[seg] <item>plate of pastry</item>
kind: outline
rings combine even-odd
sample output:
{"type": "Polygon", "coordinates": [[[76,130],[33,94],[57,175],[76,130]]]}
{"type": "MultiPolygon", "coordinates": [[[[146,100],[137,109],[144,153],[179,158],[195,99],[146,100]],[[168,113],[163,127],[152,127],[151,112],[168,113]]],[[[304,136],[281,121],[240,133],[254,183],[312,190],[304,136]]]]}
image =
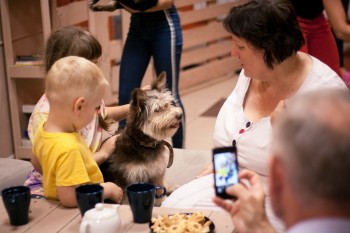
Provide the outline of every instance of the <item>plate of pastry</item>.
{"type": "Polygon", "coordinates": [[[152,218],[149,224],[150,229],[152,233],[210,233],[214,232],[215,226],[213,222],[200,211],[193,213],[183,213],[169,214],[161,215],[152,218]]]}

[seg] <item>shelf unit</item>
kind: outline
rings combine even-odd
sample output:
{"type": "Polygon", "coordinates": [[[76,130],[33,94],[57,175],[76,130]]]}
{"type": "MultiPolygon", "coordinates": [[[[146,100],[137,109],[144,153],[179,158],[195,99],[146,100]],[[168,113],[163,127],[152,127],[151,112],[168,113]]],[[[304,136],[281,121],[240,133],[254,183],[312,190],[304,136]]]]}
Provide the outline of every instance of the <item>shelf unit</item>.
{"type": "Polygon", "coordinates": [[[16,55],[32,55],[42,53],[44,45],[51,31],[50,4],[50,0],[0,0],[1,14],[1,19],[2,23],[7,77],[7,82],[9,97],[15,155],[16,159],[30,159],[31,153],[31,146],[22,144],[22,140],[25,136],[25,132],[27,128],[28,120],[30,114],[22,112],[22,105],[31,104],[35,104],[43,93],[43,82],[44,72],[41,66],[15,66],[16,55]]]}

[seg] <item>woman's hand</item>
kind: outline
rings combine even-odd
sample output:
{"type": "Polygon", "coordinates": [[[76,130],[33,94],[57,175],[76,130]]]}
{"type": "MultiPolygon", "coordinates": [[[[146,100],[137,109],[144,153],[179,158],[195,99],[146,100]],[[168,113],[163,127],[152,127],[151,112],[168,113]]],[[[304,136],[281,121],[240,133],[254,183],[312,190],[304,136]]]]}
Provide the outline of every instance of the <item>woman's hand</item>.
{"type": "Polygon", "coordinates": [[[232,186],[226,189],[226,192],[231,195],[237,197],[237,201],[232,201],[224,200],[218,197],[213,197],[213,202],[225,210],[230,213],[234,225],[238,232],[275,232],[273,228],[269,222],[266,215],[265,208],[265,195],[262,184],[259,177],[256,173],[246,170],[242,170],[239,174],[240,180],[245,180],[248,182],[248,186],[241,183],[232,186]]]}

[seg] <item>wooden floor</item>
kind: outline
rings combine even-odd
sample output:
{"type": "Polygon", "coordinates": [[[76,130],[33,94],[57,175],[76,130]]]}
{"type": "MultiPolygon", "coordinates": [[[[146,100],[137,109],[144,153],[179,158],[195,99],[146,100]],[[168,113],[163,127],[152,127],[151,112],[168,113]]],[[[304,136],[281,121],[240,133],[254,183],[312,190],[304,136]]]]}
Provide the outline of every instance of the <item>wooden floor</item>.
{"type": "Polygon", "coordinates": [[[217,117],[218,113],[226,99],[227,98],[221,98],[204,112],[201,115],[201,116],[206,117],[217,117]]]}

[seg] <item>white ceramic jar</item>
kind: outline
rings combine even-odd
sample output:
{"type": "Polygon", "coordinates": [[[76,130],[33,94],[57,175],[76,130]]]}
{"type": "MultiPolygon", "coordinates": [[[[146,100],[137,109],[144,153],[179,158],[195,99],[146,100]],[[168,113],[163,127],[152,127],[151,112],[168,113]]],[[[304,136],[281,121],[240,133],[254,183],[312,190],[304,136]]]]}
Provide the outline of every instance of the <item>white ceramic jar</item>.
{"type": "Polygon", "coordinates": [[[119,205],[113,205],[111,209],[111,207],[106,207],[101,203],[97,203],[94,209],[90,209],[85,213],[80,226],[80,233],[118,233],[120,228],[120,223],[121,225],[119,214],[119,205]]]}

